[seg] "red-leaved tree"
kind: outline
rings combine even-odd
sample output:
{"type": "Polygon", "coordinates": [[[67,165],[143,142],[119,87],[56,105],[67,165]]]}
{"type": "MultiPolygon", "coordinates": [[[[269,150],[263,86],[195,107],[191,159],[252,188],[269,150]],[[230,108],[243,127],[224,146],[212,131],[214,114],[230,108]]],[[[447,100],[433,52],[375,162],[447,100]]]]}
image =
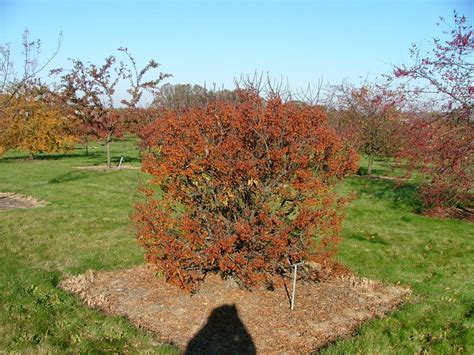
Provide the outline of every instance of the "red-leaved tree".
{"type": "Polygon", "coordinates": [[[117,88],[120,83],[126,84],[128,97],[120,100],[121,104],[128,108],[131,112],[136,109],[145,91],[154,91],[162,80],[171,75],[159,72],[153,79],[147,80],[147,74],[158,69],[159,65],[156,61],[150,60],[143,68],[139,70],[135,59],[125,47],[117,49],[128,58],[126,62],[122,61],[118,62],[115,56],[109,56],[101,66],[89,63],[84,63],[80,60],[72,59],[73,68],[69,70],[59,69],[52,70],[52,74],[63,74],[61,78],[62,86],[62,96],[75,113],[80,122],[77,133],[87,143],[90,136],[103,140],[107,151],[107,167],[111,168],[111,158],[110,145],[114,137],[121,137],[123,133],[125,116],[117,110],[117,88]]]}
{"type": "Polygon", "coordinates": [[[253,92],[241,91],[238,103],[218,99],[204,107],[194,107],[181,112],[167,111],[155,122],[156,128],[148,143],[155,152],[144,159],[144,170],[154,176],[152,183],[162,190],[156,197],[152,189],[147,189],[148,199],[136,207],[135,217],[138,241],[145,248],[147,261],[156,265],[169,281],[189,291],[195,290],[206,273],[218,273],[224,277],[233,277],[244,287],[274,284],[288,269],[290,264],[304,260],[327,260],[335,251],[342,218],[342,209],[345,199],[336,194],[333,187],[343,176],[357,168],[357,155],[353,150],[347,149],[335,132],[328,126],[326,114],[314,106],[283,102],[277,96],[266,101],[253,92]]]}
{"type": "Polygon", "coordinates": [[[402,130],[404,116],[401,110],[404,100],[404,95],[400,92],[381,85],[365,85],[359,88],[346,84],[335,87],[335,108],[330,113],[333,125],[340,134],[344,135],[359,152],[365,154],[368,159],[368,167],[367,174],[371,175],[374,158],[382,158],[395,157],[401,148],[403,139],[402,130]]]}
{"type": "Polygon", "coordinates": [[[454,12],[454,25],[449,25],[441,18],[442,22],[449,30],[443,32],[443,38],[434,38],[431,51],[423,54],[418,46],[413,45],[410,52],[414,63],[408,66],[404,65],[395,68],[394,76],[405,80],[414,93],[429,103],[430,115],[422,114],[419,118],[412,120],[409,134],[410,142],[402,155],[409,160],[413,168],[419,167],[428,179],[421,187],[421,196],[430,214],[447,215],[456,207],[466,208],[471,207],[474,176],[474,124],[473,120],[474,108],[474,33],[465,16],[461,16],[454,12]]]}

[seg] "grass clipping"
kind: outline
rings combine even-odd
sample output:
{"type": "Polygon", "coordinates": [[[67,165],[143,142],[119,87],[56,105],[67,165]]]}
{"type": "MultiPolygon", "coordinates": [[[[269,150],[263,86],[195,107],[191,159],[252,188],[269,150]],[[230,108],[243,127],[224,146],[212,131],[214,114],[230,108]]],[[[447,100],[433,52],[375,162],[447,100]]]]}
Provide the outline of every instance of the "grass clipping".
{"type": "Polygon", "coordinates": [[[381,317],[401,304],[410,293],[409,289],[397,286],[385,286],[378,282],[352,276],[331,279],[318,283],[298,283],[295,310],[289,308],[289,297],[291,286],[273,291],[259,290],[250,292],[236,288],[234,284],[222,280],[216,276],[208,276],[197,294],[191,296],[160,278],[148,267],[141,266],[129,270],[113,272],[91,272],[64,280],[60,288],[78,295],[88,306],[100,309],[109,314],[123,316],[139,327],[154,332],[162,342],[174,344],[188,353],[210,353],[233,352],[237,353],[300,352],[311,352],[335,340],[348,337],[364,322],[375,317],[381,317]]]}

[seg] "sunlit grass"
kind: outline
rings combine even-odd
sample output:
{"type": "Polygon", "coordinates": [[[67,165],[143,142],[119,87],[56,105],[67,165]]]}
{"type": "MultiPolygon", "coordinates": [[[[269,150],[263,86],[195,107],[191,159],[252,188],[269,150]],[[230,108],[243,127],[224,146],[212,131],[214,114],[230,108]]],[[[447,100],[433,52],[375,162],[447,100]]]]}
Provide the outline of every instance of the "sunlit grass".
{"type": "MultiPolygon", "coordinates": [[[[76,169],[80,166],[105,164],[104,148],[95,144],[88,157],[81,148],[69,154],[43,156],[30,162],[26,154],[12,153],[0,159],[0,191],[13,191],[47,201],[48,205],[33,209],[0,211],[0,351],[43,352],[174,352],[172,347],[159,345],[151,335],[136,329],[125,319],[107,316],[86,307],[76,298],[55,287],[63,278],[89,270],[114,270],[127,268],[143,262],[143,252],[136,243],[130,221],[134,201],[138,198],[137,189],[138,182],[147,180],[147,176],[138,170],[93,171],[76,169]]],[[[341,189],[357,192],[357,198],[349,205],[338,258],[362,276],[410,286],[413,292],[408,304],[390,316],[365,324],[354,338],[334,343],[322,351],[330,353],[381,352],[413,353],[427,350],[435,353],[474,352],[474,288],[472,275],[474,271],[474,237],[473,226],[461,221],[431,219],[414,213],[421,208],[416,196],[416,183],[411,183],[398,187],[393,181],[354,176],[347,179],[341,189]]],[[[115,164],[123,154],[127,165],[139,165],[139,157],[131,139],[112,144],[115,164]]],[[[396,170],[392,172],[388,163],[378,162],[374,167],[374,175],[401,175],[396,170]]]]}

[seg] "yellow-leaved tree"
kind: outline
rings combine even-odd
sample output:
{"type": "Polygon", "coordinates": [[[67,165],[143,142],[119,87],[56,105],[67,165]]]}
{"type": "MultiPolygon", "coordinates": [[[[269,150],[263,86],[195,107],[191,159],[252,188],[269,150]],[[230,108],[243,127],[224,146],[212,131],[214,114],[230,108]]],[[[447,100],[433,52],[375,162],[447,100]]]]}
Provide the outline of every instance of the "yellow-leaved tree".
{"type": "Polygon", "coordinates": [[[0,101],[8,99],[8,105],[4,105],[0,113],[0,154],[12,149],[28,151],[31,159],[36,153],[48,153],[65,151],[71,149],[74,145],[76,139],[73,134],[74,120],[73,116],[66,110],[60,99],[44,86],[39,85],[32,87],[26,88],[15,94],[13,97],[9,96],[0,97],[0,101]]]}
{"type": "Polygon", "coordinates": [[[49,65],[58,52],[61,44],[61,33],[58,39],[56,51],[42,61],[40,57],[41,49],[41,40],[30,40],[29,30],[25,30],[22,37],[23,57],[21,69],[15,68],[12,60],[14,56],[9,43],[0,44],[0,155],[11,149],[16,149],[29,151],[32,158],[35,153],[64,151],[72,147],[75,140],[73,133],[75,125],[71,113],[67,111],[60,97],[41,83],[37,76],[41,72],[49,65]]]}

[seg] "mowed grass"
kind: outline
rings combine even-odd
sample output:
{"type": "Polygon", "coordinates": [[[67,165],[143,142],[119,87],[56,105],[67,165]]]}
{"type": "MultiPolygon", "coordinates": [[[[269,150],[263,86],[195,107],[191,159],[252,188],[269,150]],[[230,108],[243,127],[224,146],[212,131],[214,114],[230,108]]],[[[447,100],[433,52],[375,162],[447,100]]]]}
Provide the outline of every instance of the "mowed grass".
{"type": "MultiPolygon", "coordinates": [[[[96,144],[92,147],[90,156],[85,156],[85,151],[80,149],[66,155],[51,155],[39,157],[33,161],[28,161],[25,154],[12,154],[0,159],[0,191],[12,191],[35,197],[48,202],[47,206],[32,209],[4,211],[0,213],[0,351],[10,351],[50,353],[75,352],[175,352],[171,346],[161,346],[149,335],[136,329],[126,319],[106,316],[82,305],[80,301],[57,288],[58,282],[68,276],[82,273],[89,269],[98,270],[111,270],[131,267],[143,262],[143,253],[135,242],[130,224],[130,218],[137,195],[138,180],[148,178],[138,170],[99,171],[81,170],[75,167],[105,163],[104,147],[96,144]]],[[[113,143],[114,163],[117,164],[121,154],[125,156],[124,164],[139,166],[138,154],[131,141],[126,140],[113,143]]]]}
{"type": "MultiPolygon", "coordinates": [[[[412,290],[412,296],[402,308],[389,316],[368,323],[361,328],[355,337],[332,345],[321,352],[330,354],[343,353],[432,353],[437,354],[474,353],[474,225],[455,220],[443,220],[426,217],[413,213],[422,209],[416,194],[416,185],[409,182],[399,186],[392,181],[353,176],[344,181],[344,190],[356,192],[358,197],[349,206],[343,228],[343,237],[338,258],[361,276],[379,280],[385,283],[409,286],[412,290]]],[[[378,163],[374,174],[388,175],[393,172],[388,163],[378,163]]]]}
{"type": "MultiPolygon", "coordinates": [[[[0,211],[0,351],[47,353],[78,352],[128,352],[177,353],[173,347],[161,345],[151,335],[136,329],[124,318],[106,316],[83,305],[77,298],[58,289],[57,285],[63,279],[89,270],[114,270],[128,268],[143,262],[143,251],[136,243],[130,221],[134,203],[139,197],[136,186],[150,178],[138,170],[99,171],[81,170],[75,167],[104,163],[105,152],[102,146],[96,144],[88,157],[82,148],[65,155],[46,155],[29,162],[26,154],[16,153],[0,158],[0,192],[11,191],[33,196],[48,202],[46,206],[33,209],[0,211]]],[[[366,323],[353,338],[335,343],[320,351],[324,353],[413,353],[426,351],[436,353],[474,352],[474,227],[462,221],[432,219],[415,214],[420,207],[416,197],[416,185],[409,184],[399,187],[392,181],[355,176],[347,179],[340,189],[356,192],[357,198],[349,205],[338,258],[362,276],[412,287],[413,293],[408,303],[390,316],[366,323]]],[[[112,145],[115,162],[124,154],[126,164],[139,166],[139,156],[132,139],[116,142],[112,145]]],[[[377,162],[373,174],[387,175],[396,174],[388,163],[377,162]]]]}

